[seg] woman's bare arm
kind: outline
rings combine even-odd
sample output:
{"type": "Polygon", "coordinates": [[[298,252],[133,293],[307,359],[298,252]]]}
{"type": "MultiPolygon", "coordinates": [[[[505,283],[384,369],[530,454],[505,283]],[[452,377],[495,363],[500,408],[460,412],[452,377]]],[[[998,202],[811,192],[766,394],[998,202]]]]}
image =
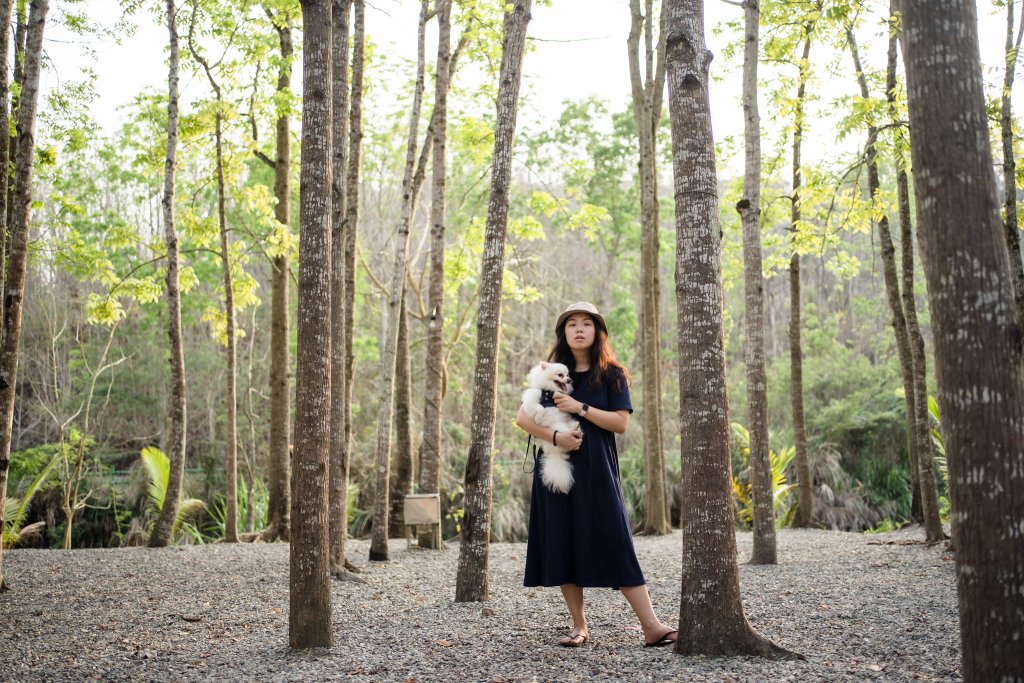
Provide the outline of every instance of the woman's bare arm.
{"type": "Polygon", "coordinates": [[[622,434],[628,426],[630,414],[628,410],[608,411],[599,409],[589,406],[585,416],[578,415],[583,404],[570,396],[560,392],[554,392],[554,401],[559,409],[574,415],[578,419],[585,419],[597,426],[615,433],[622,434]]]}
{"type": "MultiPolygon", "coordinates": [[[[537,424],[521,405],[516,418],[516,425],[539,440],[548,443],[552,443],[554,429],[537,424]]],[[[573,451],[579,448],[582,442],[582,434],[578,432],[569,432],[559,431],[556,439],[559,447],[567,451],[573,451]]]]}

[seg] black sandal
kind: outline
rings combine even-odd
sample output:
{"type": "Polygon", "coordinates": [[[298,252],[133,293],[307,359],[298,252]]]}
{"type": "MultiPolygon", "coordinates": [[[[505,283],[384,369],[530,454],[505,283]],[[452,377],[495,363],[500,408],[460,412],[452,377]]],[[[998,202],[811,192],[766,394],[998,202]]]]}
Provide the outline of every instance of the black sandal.
{"type": "Polygon", "coordinates": [[[674,639],[668,638],[674,634],[678,634],[678,630],[670,630],[663,635],[657,642],[645,642],[643,647],[661,647],[669,645],[677,641],[674,639]]]}

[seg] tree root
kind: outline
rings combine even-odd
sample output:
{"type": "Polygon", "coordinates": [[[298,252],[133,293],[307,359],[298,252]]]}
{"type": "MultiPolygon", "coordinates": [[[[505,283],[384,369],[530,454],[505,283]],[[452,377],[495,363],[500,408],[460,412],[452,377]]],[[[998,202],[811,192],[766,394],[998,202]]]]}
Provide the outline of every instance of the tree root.
{"type": "Polygon", "coordinates": [[[360,583],[366,583],[366,580],[358,575],[358,570],[346,561],[345,566],[341,567],[333,565],[331,569],[331,574],[336,580],[360,583]]]}
{"type": "Polygon", "coordinates": [[[773,660],[806,660],[805,656],[799,653],[791,651],[778,645],[759,634],[750,624],[746,622],[746,628],[734,637],[723,639],[716,642],[702,642],[697,646],[688,648],[681,637],[677,642],[673,649],[675,653],[685,655],[702,655],[712,657],[752,656],[773,660]]]}

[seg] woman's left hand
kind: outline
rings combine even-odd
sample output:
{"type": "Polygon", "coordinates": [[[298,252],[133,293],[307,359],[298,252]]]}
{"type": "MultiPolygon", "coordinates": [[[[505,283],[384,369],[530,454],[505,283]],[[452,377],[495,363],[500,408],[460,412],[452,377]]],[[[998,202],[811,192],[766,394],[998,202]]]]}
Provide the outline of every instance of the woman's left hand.
{"type": "Polygon", "coordinates": [[[556,391],[553,395],[553,399],[558,409],[564,412],[576,415],[582,408],[582,403],[561,392],[556,391]]]}

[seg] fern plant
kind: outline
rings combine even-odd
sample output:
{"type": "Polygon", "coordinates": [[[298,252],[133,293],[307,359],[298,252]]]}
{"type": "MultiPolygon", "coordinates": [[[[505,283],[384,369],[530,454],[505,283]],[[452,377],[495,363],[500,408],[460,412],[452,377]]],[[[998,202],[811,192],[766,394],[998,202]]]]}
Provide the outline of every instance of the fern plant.
{"type": "Polygon", "coordinates": [[[30,529],[35,530],[46,523],[39,522],[26,528],[24,525],[32,499],[45,483],[58,463],[63,459],[60,453],[51,459],[41,470],[32,481],[20,499],[11,497],[4,498],[4,522],[0,542],[5,549],[14,547],[24,540],[30,533],[30,529]]]}
{"type": "MultiPolygon", "coordinates": [[[[142,449],[140,456],[147,479],[146,489],[147,493],[149,520],[147,530],[151,532],[157,517],[164,506],[169,479],[169,459],[161,450],[155,447],[147,447],[142,449]]],[[[207,511],[207,506],[202,500],[195,498],[180,499],[178,509],[172,529],[172,539],[176,536],[185,522],[202,511],[207,511]]]]}

